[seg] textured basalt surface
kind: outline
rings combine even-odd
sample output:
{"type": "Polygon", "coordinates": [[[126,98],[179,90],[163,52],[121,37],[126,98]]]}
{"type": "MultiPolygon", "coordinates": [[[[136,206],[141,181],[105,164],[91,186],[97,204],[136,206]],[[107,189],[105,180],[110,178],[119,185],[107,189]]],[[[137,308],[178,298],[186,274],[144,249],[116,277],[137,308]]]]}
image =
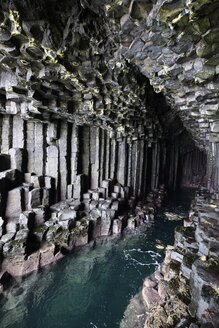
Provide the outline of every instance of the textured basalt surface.
{"type": "Polygon", "coordinates": [[[66,2],[51,1],[47,2],[42,1],[14,1],[2,3],[1,20],[1,65],[2,71],[1,86],[3,111],[14,114],[19,113],[26,117],[40,115],[45,118],[51,117],[53,111],[58,115],[89,122],[89,118],[107,124],[116,124],[124,127],[129,111],[133,118],[138,112],[140,116],[144,113],[144,99],[137,75],[133,72],[132,63],[136,64],[144,75],[148,76],[155,90],[163,91],[174,109],[176,108],[184,123],[192,132],[196,139],[202,139],[204,143],[214,140],[214,133],[218,132],[217,116],[218,108],[218,22],[218,1],[115,1],[86,1],[66,2]],[[26,106],[21,104],[25,97],[26,106]],[[123,110],[126,114],[122,122],[123,110]]]}
{"type": "Polygon", "coordinates": [[[160,203],[164,185],[166,189],[176,190],[180,187],[197,187],[201,185],[217,192],[219,188],[219,110],[218,104],[219,86],[219,31],[218,27],[219,5],[218,0],[115,0],[80,0],[75,1],[45,0],[1,1],[0,8],[0,215],[0,241],[2,274],[22,275],[49,263],[62,256],[76,246],[83,245],[99,237],[120,233],[127,226],[132,229],[150,217],[156,202],[160,203]],[[148,203],[139,208],[140,216],[132,213],[130,218],[120,218],[129,210],[135,208],[137,198],[148,203]]]}
{"type": "Polygon", "coordinates": [[[218,303],[219,301],[218,291],[219,285],[219,272],[218,253],[219,249],[218,236],[218,194],[211,194],[203,192],[197,195],[194,201],[188,218],[184,222],[184,226],[177,228],[175,232],[175,241],[174,246],[169,246],[167,250],[165,259],[159,270],[151,277],[145,279],[142,295],[147,315],[145,328],[155,327],[159,328],[180,327],[198,328],[199,327],[218,327],[219,321],[218,303]]]}
{"type": "Polygon", "coordinates": [[[20,113],[24,117],[39,117],[44,120],[59,116],[78,122],[88,123],[92,122],[130,132],[134,129],[134,122],[147,118],[145,111],[145,84],[141,85],[139,77],[133,64],[139,67],[141,73],[148,77],[155,90],[162,91],[172,106],[172,111],[177,110],[185,126],[190,129],[195,139],[204,144],[217,140],[218,124],[218,25],[219,6],[218,1],[114,1],[75,1],[50,1],[42,1],[11,1],[2,3],[1,20],[1,79],[2,111],[13,114],[20,113]]]}

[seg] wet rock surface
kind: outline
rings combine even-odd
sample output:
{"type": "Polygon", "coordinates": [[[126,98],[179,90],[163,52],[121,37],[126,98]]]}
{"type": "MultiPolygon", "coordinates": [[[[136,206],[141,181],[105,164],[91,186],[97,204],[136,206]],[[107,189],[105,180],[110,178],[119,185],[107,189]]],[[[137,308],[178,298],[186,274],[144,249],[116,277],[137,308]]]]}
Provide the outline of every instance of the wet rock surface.
{"type": "MultiPolygon", "coordinates": [[[[95,325],[99,328],[106,327],[119,327],[124,312],[131,298],[140,291],[144,277],[153,273],[163,259],[163,254],[155,248],[155,241],[162,234],[162,239],[165,244],[173,243],[174,229],[177,223],[163,221],[162,210],[156,211],[156,219],[147,226],[142,226],[127,234],[98,238],[95,242],[91,242],[86,246],[75,249],[74,253],[70,254],[59,261],[21,279],[16,278],[15,282],[5,290],[0,300],[1,325],[13,328],[17,325],[22,326],[31,323],[31,327],[36,328],[40,325],[51,327],[57,327],[61,324],[66,328],[70,325],[77,327],[81,326],[89,328],[95,325]]],[[[134,320],[142,319],[140,306],[138,312],[132,312],[133,307],[131,307],[127,317],[129,323],[129,313],[134,320]],[[134,313],[138,315],[134,317],[134,313]]]]}
{"type": "MultiPolygon", "coordinates": [[[[6,233],[2,235],[0,240],[2,253],[1,264],[1,270],[2,274],[6,273],[13,277],[17,277],[26,275],[61,258],[68,253],[73,251],[76,247],[83,246],[100,238],[120,235],[126,233],[130,233],[135,229],[141,226],[146,227],[150,225],[154,218],[154,214],[156,207],[160,207],[162,201],[166,193],[162,190],[153,193],[149,193],[146,201],[138,203],[135,208],[130,207],[130,211],[128,204],[129,200],[128,196],[121,198],[108,197],[95,199],[99,191],[90,191],[84,194],[86,201],[86,209],[84,205],[84,199],[70,199],[54,204],[49,209],[42,206],[31,210],[22,212],[19,217],[11,219],[6,225],[6,233]],[[87,201],[87,195],[89,195],[89,201],[87,201]]],[[[107,188],[101,187],[101,192],[108,193],[108,188],[112,181],[108,180],[101,183],[107,188]]],[[[114,189],[119,189],[122,193],[122,187],[117,184],[114,189]]]]}
{"type": "Polygon", "coordinates": [[[218,302],[218,295],[219,279],[217,246],[218,234],[218,194],[211,194],[204,192],[199,192],[192,204],[191,210],[188,219],[184,221],[184,226],[176,228],[174,246],[168,246],[166,250],[166,257],[159,270],[154,273],[151,277],[145,279],[142,294],[143,299],[146,311],[146,319],[144,327],[205,327],[218,327],[219,323],[218,302]],[[205,228],[209,225],[210,230],[205,228]],[[211,250],[213,245],[213,253],[211,250]]]}
{"type": "MultiPolygon", "coordinates": [[[[214,186],[218,182],[217,103],[217,35],[216,20],[218,9],[217,3],[156,1],[75,1],[18,1],[14,0],[9,2],[3,1],[0,7],[0,113],[0,142],[1,146],[0,189],[1,202],[0,213],[2,220],[0,228],[3,259],[13,253],[30,260],[38,251],[38,259],[35,268],[47,262],[45,252],[39,252],[41,244],[49,243],[48,257],[61,256],[62,250],[69,251],[76,246],[84,245],[95,237],[119,233],[124,227],[123,220],[117,217],[117,212],[127,204],[134,208],[135,199],[144,199],[148,192],[157,190],[162,183],[173,190],[179,185],[196,187],[201,184],[214,186]],[[164,92],[165,96],[155,94],[154,90],[164,92]],[[206,152],[208,156],[208,171],[206,172],[206,152]],[[196,148],[195,142],[200,148],[205,149],[205,153],[196,148]]],[[[134,217],[127,218],[127,227],[132,230],[143,220],[139,214],[138,223],[134,217]]],[[[18,270],[19,274],[30,269],[24,267],[18,270]]],[[[149,212],[147,218],[154,214],[149,212]]]]}
{"type": "MultiPolygon", "coordinates": [[[[3,289],[7,277],[21,276],[55,261],[74,249],[103,237],[129,232],[153,219],[155,202],[158,208],[162,201],[161,184],[171,191],[181,187],[206,187],[211,193],[219,190],[219,124],[218,89],[219,57],[218,28],[219,4],[217,0],[146,0],[105,0],[49,1],[39,0],[1,1],[0,8],[0,258],[3,289]],[[136,200],[147,199],[146,203],[138,204],[136,200]]],[[[207,201],[206,195],[197,197],[189,218],[184,221],[184,226],[176,230],[175,248],[167,253],[166,263],[151,281],[146,281],[143,292],[145,305],[152,311],[158,302],[156,323],[150,315],[147,319],[148,326],[194,326],[190,318],[198,317],[202,324],[211,321],[213,326],[217,325],[217,300],[218,289],[216,276],[218,249],[218,207],[216,194],[207,201]],[[175,284],[178,274],[174,270],[178,265],[181,274],[177,282],[182,291],[178,296],[173,293],[169,283],[175,284]],[[185,287],[189,280],[191,284],[190,292],[185,287]],[[166,306],[161,305],[166,296],[166,306]],[[165,271],[169,267],[173,266],[169,273],[165,271]],[[187,298],[192,302],[188,307],[187,298]],[[174,298],[176,307],[172,307],[174,298]]],[[[166,214],[170,220],[178,219],[171,213],[166,214]]],[[[158,242],[157,249],[165,246],[158,242]]]]}

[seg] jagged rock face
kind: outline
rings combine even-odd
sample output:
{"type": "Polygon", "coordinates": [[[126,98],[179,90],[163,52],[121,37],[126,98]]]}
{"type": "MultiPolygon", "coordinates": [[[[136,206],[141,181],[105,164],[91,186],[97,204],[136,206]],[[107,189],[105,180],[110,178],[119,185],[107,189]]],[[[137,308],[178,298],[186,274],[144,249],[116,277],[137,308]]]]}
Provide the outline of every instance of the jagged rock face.
{"type": "Polygon", "coordinates": [[[2,76],[1,80],[2,110],[9,113],[15,114],[19,112],[26,118],[35,117],[42,119],[50,119],[54,117],[64,117],[82,124],[90,122],[133,134],[137,134],[136,125],[143,125],[148,116],[145,112],[150,110],[150,105],[145,103],[147,91],[130,63],[137,65],[142,73],[148,77],[155,90],[164,92],[173,109],[177,110],[186,127],[191,130],[194,138],[203,144],[217,140],[218,124],[218,62],[217,21],[219,10],[217,1],[113,1],[78,1],[74,2],[44,1],[15,1],[3,3],[1,14],[1,60],[2,76]]]}
{"type": "Polygon", "coordinates": [[[139,66],[142,73],[149,77],[151,83],[155,90],[164,92],[172,107],[177,110],[185,126],[190,130],[196,140],[202,140],[203,144],[218,140],[218,66],[219,62],[218,51],[218,28],[219,6],[218,1],[160,1],[153,1],[153,7],[147,7],[144,1],[136,1],[132,2],[129,8],[130,16],[126,18],[124,23],[124,15],[121,19],[122,24],[121,27],[122,32],[121,37],[124,56],[134,62],[139,66]]]}
{"type": "MultiPolygon", "coordinates": [[[[5,258],[19,254],[20,269],[12,274],[23,275],[39,265],[53,261],[58,249],[72,250],[74,246],[83,245],[97,237],[120,233],[125,224],[118,218],[120,208],[133,208],[135,199],[144,199],[150,190],[156,191],[163,184],[174,190],[181,185],[187,187],[202,184],[218,189],[219,163],[216,156],[219,152],[217,135],[210,133],[210,128],[217,133],[216,73],[211,75],[199,74],[216,64],[194,49],[202,37],[200,32],[193,29],[195,12],[199,23],[199,6],[187,2],[155,1],[120,1],[80,0],[1,1],[0,14],[0,168],[0,215],[3,219],[1,223],[0,253],[5,258]],[[192,135],[199,147],[208,146],[208,170],[206,176],[206,155],[195,149],[192,135]],[[31,263],[23,267],[23,259],[30,256],[31,263]],[[156,94],[150,84],[158,91],[163,91],[171,107],[162,94],[156,94]],[[41,246],[45,241],[49,249],[48,253],[41,246]],[[182,177],[180,170],[187,176],[182,177]],[[184,128],[191,131],[191,136],[184,128]]],[[[138,225],[139,220],[131,218],[125,221],[130,230],[138,225]]],[[[207,33],[213,37],[214,13],[207,33]]],[[[207,44],[216,43],[207,37],[207,44]]]]}
{"type": "MultiPolygon", "coordinates": [[[[169,28],[165,24],[152,19],[160,2],[149,3],[121,1],[112,3],[97,1],[60,2],[56,1],[15,1],[2,2],[0,38],[1,46],[1,68],[0,91],[1,108],[0,131],[1,152],[10,155],[11,163],[7,168],[21,172],[33,173],[39,176],[50,176],[55,179],[56,201],[66,199],[71,185],[77,182],[77,175],[85,174],[89,181],[88,188],[97,188],[102,180],[110,178],[130,187],[134,196],[142,196],[147,188],[157,188],[159,184],[167,182],[170,187],[176,185],[178,159],[195,146],[182,141],[183,127],[176,112],[168,107],[161,95],[155,95],[147,79],[140,73],[138,68],[153,80],[149,69],[142,71],[142,60],[144,56],[144,69],[152,54],[139,46],[144,43],[142,30],[148,20],[147,26],[150,31],[151,47],[158,50],[158,46],[153,44],[159,41],[160,24],[167,39],[169,28]],[[86,127],[79,135],[77,127],[86,124],[97,128],[86,132],[86,127]],[[23,160],[19,162],[19,152],[17,148],[22,152],[23,160]],[[99,132],[99,127],[103,128],[109,132],[99,132]],[[171,138],[170,142],[165,143],[167,138],[171,138]],[[12,163],[15,156],[16,164],[12,163]]],[[[190,128],[196,133],[192,120],[190,128]]],[[[161,41],[160,48],[167,50],[161,41]]],[[[202,176],[206,175],[204,168],[202,176]]],[[[4,164],[1,170],[5,171],[4,164]]],[[[206,162],[201,160],[196,163],[206,162]]]]}
{"type": "Polygon", "coordinates": [[[155,204],[159,207],[163,196],[163,188],[158,192],[159,185],[164,185],[175,190],[177,186],[196,187],[201,184],[215,189],[219,189],[219,157],[218,74],[219,70],[217,21],[219,3],[213,0],[148,1],[132,0],[64,0],[13,0],[1,2],[0,10],[0,210],[0,263],[2,272],[7,271],[13,276],[21,276],[54,261],[78,246],[85,245],[99,237],[121,234],[125,227],[132,230],[153,218],[155,204]],[[139,207],[135,216],[119,215],[129,208],[133,209],[137,198],[144,198],[151,189],[154,193],[148,195],[146,204],[139,207]],[[206,154],[195,149],[191,136],[199,147],[208,151],[207,165],[206,154]]]}
{"type": "Polygon", "coordinates": [[[180,119],[199,147],[204,147],[209,154],[209,186],[218,187],[218,96],[218,81],[217,28],[218,6],[217,1],[109,1],[58,1],[15,1],[1,3],[1,26],[0,33],[1,51],[1,72],[0,93],[1,113],[9,115],[20,115],[23,119],[49,122],[55,120],[63,120],[80,125],[89,124],[107,129],[112,137],[119,138],[128,135],[131,141],[140,138],[152,143],[161,138],[179,134],[183,131],[180,119]],[[148,77],[155,91],[162,91],[171,107],[171,110],[159,94],[157,98],[146,77],[148,77]]]}
{"type": "Polygon", "coordinates": [[[27,120],[32,118],[49,121],[59,118],[80,124],[88,124],[97,125],[119,133],[136,136],[145,134],[152,138],[158,123],[156,116],[149,109],[149,104],[153,105],[152,101],[147,99],[151,97],[152,92],[147,81],[129,64],[123,59],[115,58],[114,54],[118,47],[114,40],[117,32],[111,30],[112,24],[108,22],[104,14],[99,15],[79,3],[68,1],[61,4],[57,1],[24,2],[16,1],[9,6],[3,4],[1,14],[2,23],[0,32],[1,36],[1,112],[14,115],[18,114],[27,120]]]}
{"type": "Polygon", "coordinates": [[[159,270],[154,273],[151,277],[145,279],[142,294],[147,312],[146,322],[144,328],[150,328],[176,327],[185,326],[190,328],[207,327],[218,327],[219,321],[218,304],[219,300],[218,295],[219,271],[218,254],[219,249],[218,236],[218,193],[212,194],[204,192],[196,195],[188,218],[184,220],[184,226],[177,227],[175,231],[175,241],[174,246],[167,247],[165,259],[159,270]],[[194,325],[195,317],[199,320],[194,325]]]}
{"type": "Polygon", "coordinates": [[[85,1],[48,1],[15,1],[2,3],[1,20],[1,64],[2,72],[1,85],[3,108],[6,99],[6,112],[13,113],[21,112],[26,118],[39,116],[48,119],[54,116],[62,117],[82,123],[94,122],[109,127],[136,133],[133,122],[135,119],[142,122],[148,117],[145,113],[145,91],[130,63],[136,64],[142,73],[148,77],[155,90],[164,92],[172,107],[177,110],[185,125],[197,140],[203,144],[217,140],[218,126],[218,31],[217,24],[219,12],[218,1],[139,1],[85,1]],[[21,101],[25,98],[25,104],[21,101]]]}

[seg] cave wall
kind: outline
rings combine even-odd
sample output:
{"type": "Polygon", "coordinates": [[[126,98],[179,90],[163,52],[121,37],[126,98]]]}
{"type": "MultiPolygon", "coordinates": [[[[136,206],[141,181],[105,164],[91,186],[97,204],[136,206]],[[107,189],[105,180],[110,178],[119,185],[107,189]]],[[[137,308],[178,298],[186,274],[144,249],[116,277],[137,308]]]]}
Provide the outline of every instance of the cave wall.
{"type": "MultiPolygon", "coordinates": [[[[6,171],[8,153],[13,167],[20,166],[19,184],[11,180],[8,189],[41,177],[51,177],[52,199],[49,203],[80,196],[89,189],[101,188],[102,181],[109,179],[129,188],[129,196],[144,197],[147,191],[157,189],[160,183],[175,191],[179,186],[197,186],[201,184],[218,190],[218,163],[217,74],[215,53],[217,46],[207,49],[207,45],[215,41],[217,30],[213,30],[212,41],[210,35],[215,25],[218,6],[214,0],[211,7],[208,1],[188,4],[183,1],[131,1],[75,1],[73,6],[72,1],[18,1],[2,2],[0,9],[1,26],[0,31],[0,66],[1,70],[0,89],[0,111],[2,115],[0,121],[2,172],[6,171]],[[195,143],[191,146],[179,139],[186,127],[195,143]],[[153,91],[163,92],[167,103],[153,91]],[[207,162],[207,178],[203,170],[207,162]],[[22,165],[15,160],[22,156],[22,165]],[[207,157],[200,152],[196,147],[203,150],[207,157]],[[30,177],[31,172],[38,177],[30,177]],[[194,172],[194,161],[197,165],[194,172]],[[212,54],[213,60],[208,59],[212,54]]],[[[6,173],[0,173],[4,181],[6,173]]],[[[43,189],[46,182],[41,178],[43,189]]]]}
{"type": "Polygon", "coordinates": [[[156,1],[126,0],[113,2],[109,0],[103,1],[94,0],[68,1],[21,1],[14,0],[9,2],[3,1],[0,8],[1,27],[0,32],[0,65],[1,71],[0,94],[0,109],[2,113],[21,115],[26,120],[37,119],[43,121],[52,121],[63,118],[78,125],[93,124],[126,137],[139,138],[142,128],[149,142],[154,142],[153,133],[157,139],[160,130],[155,128],[157,116],[152,125],[150,116],[160,110],[153,102],[154,96],[151,85],[156,92],[163,92],[167,101],[171,106],[171,115],[166,116],[162,126],[168,125],[170,120],[177,115],[190,132],[198,147],[208,153],[208,187],[218,190],[218,89],[218,45],[217,41],[218,1],[156,1]],[[147,76],[151,82],[146,81],[142,76],[147,76]]]}
{"type": "Polygon", "coordinates": [[[209,158],[208,160],[210,164],[208,165],[212,165],[212,170],[210,170],[209,182],[208,186],[213,190],[219,191],[219,143],[217,142],[212,144],[212,153],[209,154],[209,158]]]}
{"type": "Polygon", "coordinates": [[[181,167],[182,171],[181,176],[181,180],[180,184],[182,188],[192,188],[207,187],[206,169],[207,165],[207,159],[206,154],[202,151],[196,149],[181,155],[181,167]]]}
{"type": "MultiPolygon", "coordinates": [[[[97,190],[102,187],[102,181],[109,179],[127,188],[127,197],[133,196],[139,198],[145,197],[147,191],[158,188],[159,184],[164,182],[163,176],[165,171],[166,145],[164,140],[156,140],[152,143],[144,139],[137,138],[133,140],[127,137],[112,136],[108,131],[98,127],[80,126],[64,121],[58,120],[51,122],[27,121],[16,115],[2,115],[0,119],[1,125],[0,133],[1,149],[1,168],[0,177],[2,181],[8,179],[14,183],[6,185],[6,189],[18,192],[17,188],[21,185],[29,191],[34,188],[50,189],[50,201],[45,197],[40,197],[42,206],[74,197],[80,199],[88,189],[97,190]],[[19,178],[10,175],[10,171],[16,170],[20,173],[19,178]]],[[[3,183],[1,192],[5,194],[5,187],[3,183]]]]}
{"type": "Polygon", "coordinates": [[[22,0],[12,0],[0,2],[0,210],[0,265],[13,276],[21,276],[52,262],[75,247],[85,245],[99,237],[120,234],[126,226],[131,230],[153,218],[154,204],[160,207],[163,192],[162,184],[168,190],[176,192],[181,187],[193,187],[206,186],[210,189],[219,191],[219,176],[218,55],[218,21],[219,5],[218,0],[88,0],[22,0]],[[135,209],[140,212],[136,217],[121,215],[129,208],[134,208],[136,199],[147,200],[135,209]]]}
{"type": "Polygon", "coordinates": [[[191,187],[206,186],[205,174],[206,156],[200,150],[196,149],[189,138],[191,151],[184,154],[182,150],[189,149],[181,135],[173,140],[158,138],[149,142],[146,137],[136,138],[122,137],[99,127],[89,126],[78,126],[73,123],[61,120],[54,120],[53,122],[27,121],[16,115],[2,115],[0,119],[1,124],[0,135],[1,149],[0,180],[2,184],[1,190],[2,196],[2,203],[6,202],[6,208],[2,208],[2,215],[11,217],[19,215],[23,210],[28,210],[35,206],[47,206],[70,198],[83,199],[83,194],[89,191],[94,193],[96,198],[111,196],[117,198],[122,197],[143,199],[150,190],[156,190],[160,185],[164,185],[170,190],[175,190],[180,187],[191,187]],[[122,196],[112,189],[112,195],[107,195],[102,188],[104,180],[110,180],[114,184],[120,184],[124,189],[122,196]],[[18,200],[17,206],[12,206],[13,198],[18,200]],[[31,206],[32,197],[36,199],[31,206]],[[37,196],[32,196],[35,192],[37,196]]]}

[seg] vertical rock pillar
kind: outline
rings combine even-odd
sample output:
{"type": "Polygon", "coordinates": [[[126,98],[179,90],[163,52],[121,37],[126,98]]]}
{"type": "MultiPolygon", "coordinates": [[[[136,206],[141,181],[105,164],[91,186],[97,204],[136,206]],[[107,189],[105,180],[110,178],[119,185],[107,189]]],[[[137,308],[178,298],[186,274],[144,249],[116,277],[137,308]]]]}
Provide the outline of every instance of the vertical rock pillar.
{"type": "Polygon", "coordinates": [[[126,176],[127,172],[126,171],[127,167],[126,158],[126,138],[123,138],[125,139],[119,141],[118,144],[118,158],[117,175],[117,179],[120,184],[124,186],[125,184],[126,186],[126,176]]]}
{"type": "Polygon", "coordinates": [[[67,132],[68,134],[67,124],[66,122],[62,122],[60,128],[60,137],[58,141],[59,147],[59,160],[60,180],[60,198],[61,200],[65,200],[67,195],[66,196],[67,188],[67,132]]]}
{"type": "MultiPolygon", "coordinates": [[[[58,166],[59,158],[58,150],[57,146],[52,145],[47,147],[47,152],[46,171],[46,175],[53,177],[55,179],[55,183],[56,191],[58,187],[59,169],[59,164],[58,166]]],[[[56,202],[58,199],[58,195],[56,192],[56,198],[55,196],[56,202]]]]}
{"type": "Polygon", "coordinates": [[[100,161],[100,133],[99,128],[92,128],[91,131],[91,174],[91,187],[92,189],[96,189],[98,187],[99,183],[99,179],[100,161]]]}
{"type": "Polygon", "coordinates": [[[212,157],[210,161],[209,162],[209,167],[211,164],[212,168],[210,173],[209,171],[211,182],[210,187],[218,191],[219,189],[219,144],[218,142],[216,143],[212,143],[212,157]]]}
{"type": "Polygon", "coordinates": [[[75,125],[73,125],[72,128],[71,145],[71,184],[75,184],[74,183],[76,180],[77,175],[78,161],[78,152],[79,148],[78,139],[78,127],[75,125]]]}

